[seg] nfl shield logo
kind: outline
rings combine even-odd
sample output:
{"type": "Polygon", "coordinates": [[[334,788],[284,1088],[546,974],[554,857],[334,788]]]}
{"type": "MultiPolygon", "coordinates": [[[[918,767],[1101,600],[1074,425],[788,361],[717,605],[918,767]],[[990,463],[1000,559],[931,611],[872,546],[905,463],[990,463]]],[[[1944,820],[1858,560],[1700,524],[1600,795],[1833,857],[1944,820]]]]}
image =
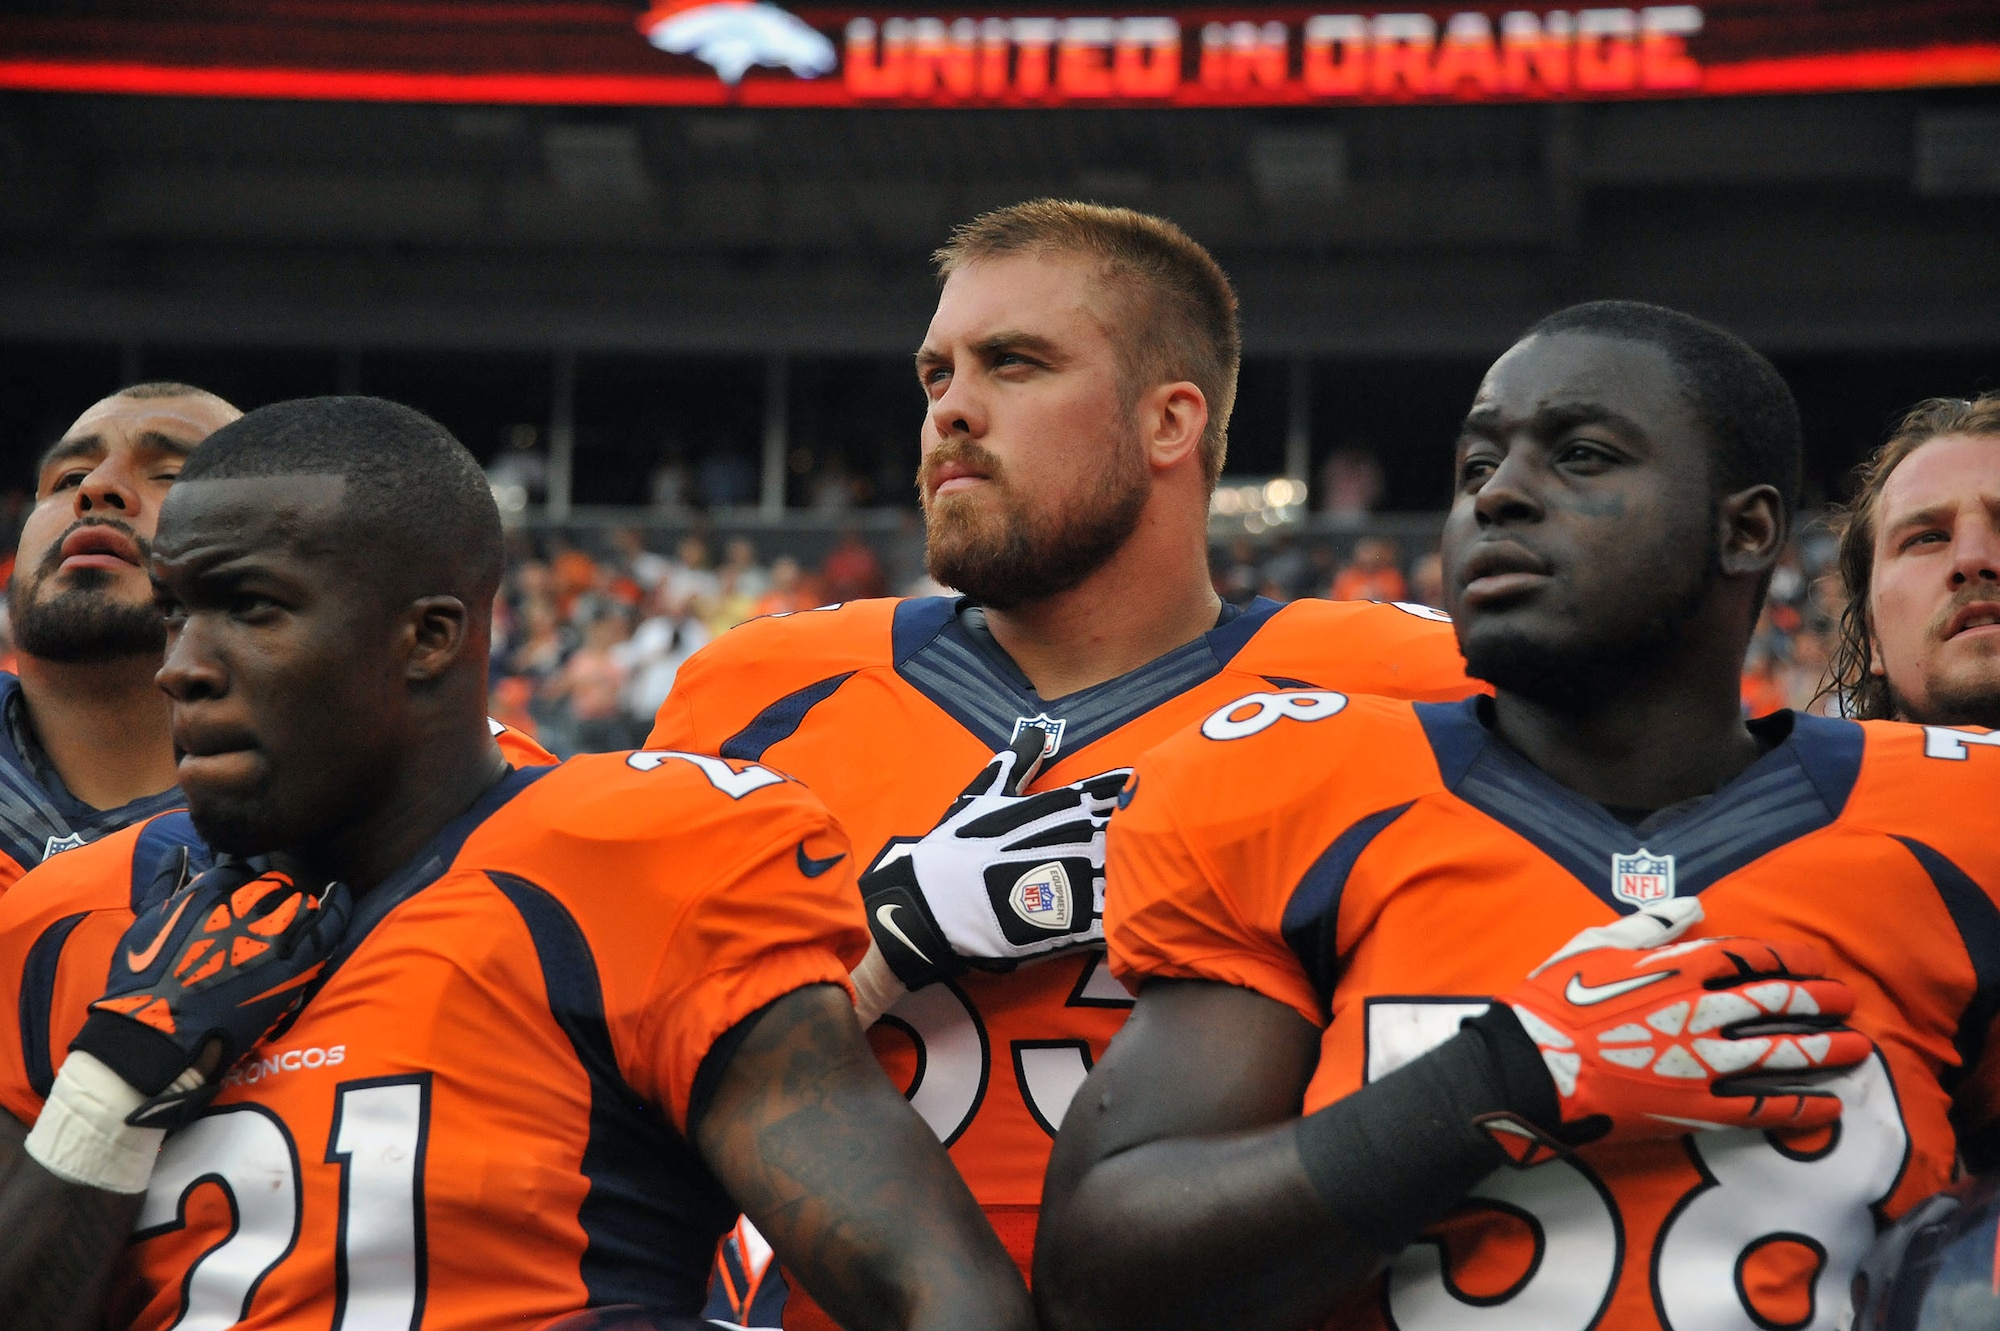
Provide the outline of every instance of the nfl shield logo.
{"type": "Polygon", "coordinates": [[[1018,879],[1010,894],[1010,904],[1017,915],[1028,924],[1054,932],[1069,928],[1072,914],[1070,881],[1061,862],[1049,862],[1030,870],[1018,879]]]}
{"type": "Polygon", "coordinates": [[[1675,897],[1675,868],[1673,855],[1656,855],[1643,847],[1631,855],[1612,855],[1612,882],[1614,896],[1618,899],[1642,907],[1675,897]]]}
{"type": "Polygon", "coordinates": [[[1023,731],[1031,727],[1043,730],[1046,737],[1042,753],[1043,760],[1053,758],[1059,750],[1066,725],[1066,719],[1057,719],[1042,713],[1032,717],[1017,717],[1009,742],[1019,739],[1023,731]]]}
{"type": "Polygon", "coordinates": [[[82,832],[73,832],[63,837],[50,836],[45,840],[44,860],[64,851],[77,848],[86,843],[82,832]]]}

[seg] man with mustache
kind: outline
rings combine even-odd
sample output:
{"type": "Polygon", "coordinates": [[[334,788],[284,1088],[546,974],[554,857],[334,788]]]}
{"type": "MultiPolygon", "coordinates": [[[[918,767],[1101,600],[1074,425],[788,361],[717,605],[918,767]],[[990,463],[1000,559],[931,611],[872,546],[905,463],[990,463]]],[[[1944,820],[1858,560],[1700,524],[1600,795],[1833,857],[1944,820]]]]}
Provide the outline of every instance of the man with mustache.
{"type": "Polygon", "coordinates": [[[649,1325],[693,1328],[717,1237],[739,1207],[754,1215],[851,1327],[1026,1331],[1026,1290],[941,1149],[867,1055],[844,978],[866,945],[844,835],[808,791],[766,768],[680,753],[610,754],[529,769],[510,766],[484,713],[491,607],[505,558],[499,515],[477,462],[435,421],[379,398],[337,397],[275,404],[222,429],[195,452],[163,515],[150,567],[170,638],[160,672],[193,828],[224,860],[189,883],[179,855],[148,885],[30,1134],[0,1172],[0,1322],[12,1327],[545,1327],[585,1309],[620,1308],[649,1325]]]}
{"type": "MultiPolygon", "coordinates": [[[[0,676],[0,900],[0,1130],[0,1176],[19,1166],[22,1140],[40,1113],[70,1040],[76,1035],[163,856],[176,855],[177,872],[190,876],[213,860],[182,807],[166,699],[156,681],[166,637],[146,565],[162,503],[189,453],[210,434],[243,414],[221,398],[183,383],[136,384],[91,406],[45,455],[39,468],[37,504],[23,528],[9,602],[19,653],[19,678],[0,676]]],[[[551,764],[556,759],[527,735],[490,721],[489,728],[507,761],[520,768],[551,764]]]]}
{"type": "Polygon", "coordinates": [[[1836,689],[1853,717],[2000,728],[2000,391],[1967,400],[1938,398],[1917,405],[1861,471],[1861,483],[1842,526],[1839,566],[1847,597],[1834,664],[1836,689]]]}
{"type": "Polygon", "coordinates": [[[1545,318],[1491,366],[1461,427],[1443,549],[1448,604],[1470,671],[1495,693],[1448,706],[1294,690],[1228,704],[1139,762],[1130,802],[1111,823],[1107,931],[1113,968],[1141,989],[1134,1017],[1078,1096],[1052,1159],[1035,1277],[1046,1328],[1205,1327],[1673,1331],[1834,1326],[1881,1217],[1900,1215],[2000,1138],[2000,1061],[1991,1042],[2000,959],[1999,753],[1982,732],[1775,714],[1745,722],[1737,695],[1741,663],[1787,534],[1802,467],[1798,408],[1770,363],[1720,328],[1659,306],[1598,301],[1545,318]]]}
{"type": "MultiPolygon", "coordinates": [[[[962,596],[866,601],[753,621],[704,648],[680,672],[648,744],[768,763],[805,781],[834,811],[872,866],[862,883],[877,947],[856,977],[872,1037],[878,1056],[940,1137],[1018,1262],[1029,1262],[1047,1153],[1075,1089],[1127,1015],[1132,999],[1105,971],[1101,946],[1102,830],[1127,765],[1153,744],[1243,691],[1313,685],[1419,698],[1457,698],[1470,691],[1448,628],[1432,610],[1383,604],[1258,601],[1240,611],[1217,598],[1207,565],[1208,500],[1222,467],[1240,352],[1235,295],[1215,260],[1171,222],[1126,210],[1045,199],[991,212],[959,228],[937,256],[943,291],[914,367],[926,399],[919,480],[930,574],[962,596]]],[[[730,1320],[768,1325],[777,1286],[748,1233],[726,1260],[730,1320]]],[[[783,1312],[786,1327],[828,1327],[826,1316],[800,1298],[783,1312]]]]}
{"type": "Polygon", "coordinates": [[[144,565],[161,503],[188,453],[209,434],[242,414],[221,398],[183,383],[145,383],[122,390],[87,409],[39,462],[35,505],[21,530],[9,605],[18,656],[19,676],[0,678],[0,893],[43,860],[179,804],[165,699],[153,682],[165,638],[144,565]]]}

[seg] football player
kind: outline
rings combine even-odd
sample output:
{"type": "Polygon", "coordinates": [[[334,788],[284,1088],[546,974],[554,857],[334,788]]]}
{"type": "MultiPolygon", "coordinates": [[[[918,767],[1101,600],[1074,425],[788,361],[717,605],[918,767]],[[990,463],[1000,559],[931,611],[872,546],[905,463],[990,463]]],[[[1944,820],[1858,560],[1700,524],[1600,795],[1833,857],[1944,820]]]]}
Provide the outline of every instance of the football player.
{"type": "Polygon", "coordinates": [[[29,1134],[0,1170],[0,1320],[10,1327],[113,1325],[540,1327],[591,1307],[636,1306],[670,1318],[697,1312],[715,1240],[740,1207],[820,1296],[853,1327],[1026,1327],[1026,1291],[942,1151],[867,1054],[844,980],[865,945],[843,833],[803,787],[759,766],[663,752],[603,755],[556,767],[510,768],[482,715],[490,608],[503,557],[497,512],[477,463],[443,429],[413,411],[373,399],[333,397],[267,407],[220,431],[195,453],[163,513],[151,564],[170,639],[161,673],[193,827],[224,858],[189,882],[183,856],[164,860],[29,1134]]]}
{"type": "Polygon", "coordinates": [[[1546,318],[1491,367],[1461,428],[1443,550],[1450,607],[1470,671],[1496,692],[1455,705],[1413,704],[1325,690],[1269,690],[1224,706],[1138,763],[1129,803],[1111,822],[1107,929],[1114,971],[1141,990],[1136,1013],[1078,1095],[1051,1162],[1034,1286],[1050,1327],[1533,1327],[1545,1331],[1832,1327],[1877,1225],[1946,1183],[1958,1145],[1992,1128],[2000,1061],[1985,1054],[2000,971],[2000,850],[1990,818],[2000,794],[2000,749],[1985,732],[1738,712],[1738,669],[1786,533],[1800,470],[1800,426],[1791,393],[1765,359],[1719,328],[1659,307],[1605,301],[1546,318]]]}
{"type": "Polygon", "coordinates": [[[21,530],[8,602],[20,672],[0,679],[0,894],[42,860],[179,804],[165,700],[153,682],[164,640],[145,567],[159,507],[188,453],[213,430],[241,415],[230,403],[202,390],[178,383],[145,383],[122,390],[87,409],[39,461],[35,503],[21,530]]]}
{"type": "MultiPolygon", "coordinates": [[[[1207,569],[1207,503],[1223,464],[1240,347],[1234,292],[1211,256],[1171,223],[1127,210],[1047,200],[1001,209],[961,227],[937,256],[943,291],[915,364],[929,406],[922,423],[919,487],[931,575],[963,595],[856,603],[752,621],[717,640],[682,668],[648,743],[767,763],[805,780],[838,816],[871,868],[863,880],[877,946],[860,974],[878,1055],[943,1141],[1012,1253],[1028,1265],[1048,1148],[1078,1084],[1130,1010],[1131,996],[1104,970],[1101,943],[1102,826],[1128,765],[1144,750],[1225,701],[1252,689],[1335,688],[1437,700],[1471,691],[1447,624],[1422,606],[1258,600],[1241,611],[1218,600],[1207,569]]],[[[735,1288],[780,1289],[745,1251],[726,1276],[735,1288]]],[[[825,1314],[795,1299],[786,1326],[826,1328],[825,1314]]]]}
{"type": "Polygon", "coordinates": [[[1834,675],[1850,716],[2000,728],[2000,391],[1971,400],[1934,399],[1916,406],[1861,471],[1861,482],[1842,529],[1838,561],[1848,599],[1842,615],[1834,675]]]}

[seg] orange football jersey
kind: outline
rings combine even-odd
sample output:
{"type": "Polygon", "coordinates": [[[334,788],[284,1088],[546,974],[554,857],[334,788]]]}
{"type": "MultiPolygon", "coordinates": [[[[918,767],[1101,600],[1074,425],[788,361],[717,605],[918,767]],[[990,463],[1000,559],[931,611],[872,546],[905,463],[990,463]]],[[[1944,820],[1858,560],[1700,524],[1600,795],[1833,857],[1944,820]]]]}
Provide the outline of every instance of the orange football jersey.
{"type": "Polygon", "coordinates": [[[204,1116],[168,1139],[119,1270],[107,1322],[144,1331],[194,1324],[324,1331],[328,1326],[537,1327],[587,1306],[634,1303],[688,1315],[699,1311],[716,1242],[735,1210],[685,1137],[703,1063],[718,1038],[769,1002],[808,984],[841,983],[866,946],[845,838],[809,792],[763,768],[704,757],[644,752],[595,756],[511,773],[399,871],[363,896],[325,978],[295,1023],[233,1070],[204,1116]]]}
{"type": "MultiPolygon", "coordinates": [[[[1029,790],[1044,790],[1132,764],[1142,752],[1245,689],[1315,685],[1426,699],[1463,697],[1470,689],[1449,623],[1432,610],[1365,603],[1260,601],[1191,643],[1110,682],[1055,700],[1041,699],[961,600],[943,597],[860,602],[752,621],[719,638],[682,667],[648,743],[768,763],[805,781],[841,820],[865,866],[894,839],[920,836],[933,826],[965,785],[1026,726],[1047,732],[1049,761],[1029,790]]],[[[885,1068],[951,1150],[954,1160],[1023,1270],[1029,1266],[1042,1179],[1055,1130],[1084,1075],[1128,1014],[1131,1000],[1092,951],[1025,965],[1008,974],[975,973],[919,991],[899,1003],[870,1033],[885,1068]]]]}
{"type": "Polygon", "coordinates": [[[1833,1327],[1875,1228],[1952,1178],[1958,1136],[1995,1118],[1995,1059],[1983,1056],[2000,983],[2000,849],[1990,811],[2000,804],[2000,734],[1777,714],[1754,723],[1767,752],[1714,795],[1630,823],[1559,785],[1487,730],[1485,700],[1420,705],[1327,692],[1277,692],[1225,706],[1142,761],[1109,835],[1107,924],[1112,970],[1129,983],[1174,976],[1245,986],[1291,1007],[1325,1032],[1304,1108],[1319,1109],[1434,1047],[1578,932],[1655,901],[1699,894],[1706,920],[1691,936],[1742,935],[1811,941],[1859,997],[1853,1023],[1877,1044],[1875,1057],[1837,1082],[1845,1110],[1838,1130],[1801,1134],[1714,1130],[1671,1140],[1585,1148],[1573,1158],[1489,1175],[1445,1221],[1395,1258],[1385,1278],[1332,1326],[1730,1331],[1833,1327]]]}
{"type": "MultiPolygon", "coordinates": [[[[206,868],[213,858],[183,810],[177,787],[168,810],[51,859],[23,876],[21,890],[0,896],[0,1000],[13,999],[14,1021],[0,1019],[0,1106],[26,1125],[34,1123],[68,1045],[83,1025],[88,1005],[103,994],[114,949],[131,924],[165,854],[185,847],[193,873],[206,868]]],[[[557,759],[530,736],[489,718],[489,727],[505,759],[517,768],[552,765],[557,759]]]]}

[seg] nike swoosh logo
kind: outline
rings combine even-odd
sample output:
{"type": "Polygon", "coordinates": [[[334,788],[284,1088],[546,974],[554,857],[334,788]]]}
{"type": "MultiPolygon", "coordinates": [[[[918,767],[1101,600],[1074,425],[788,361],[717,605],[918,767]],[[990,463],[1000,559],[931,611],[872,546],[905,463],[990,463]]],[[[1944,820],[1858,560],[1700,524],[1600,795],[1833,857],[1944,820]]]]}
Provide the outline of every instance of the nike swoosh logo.
{"type": "Polygon", "coordinates": [[[1121,810],[1129,806],[1137,792],[1138,778],[1135,774],[1120,790],[1116,797],[1116,806],[1121,810]]]}
{"type": "Polygon", "coordinates": [[[816,859],[808,856],[802,841],[796,848],[797,867],[804,876],[810,879],[819,877],[847,857],[842,853],[823,859],[816,859]]]}
{"type": "Polygon", "coordinates": [[[1668,970],[1596,986],[1587,986],[1581,980],[1580,974],[1572,974],[1564,990],[1564,999],[1572,1005],[1589,1006],[1610,1000],[1673,977],[1678,971],[1668,970]]]}
{"type": "Polygon", "coordinates": [[[879,923],[921,960],[930,965],[936,964],[913,942],[895,922],[893,916],[898,906],[892,903],[877,907],[876,916],[879,923]]]}
{"type": "Polygon", "coordinates": [[[128,950],[126,959],[131,970],[135,972],[142,971],[155,960],[178,920],[192,900],[192,894],[186,894],[161,928],[152,943],[142,951],[128,950]]]}

